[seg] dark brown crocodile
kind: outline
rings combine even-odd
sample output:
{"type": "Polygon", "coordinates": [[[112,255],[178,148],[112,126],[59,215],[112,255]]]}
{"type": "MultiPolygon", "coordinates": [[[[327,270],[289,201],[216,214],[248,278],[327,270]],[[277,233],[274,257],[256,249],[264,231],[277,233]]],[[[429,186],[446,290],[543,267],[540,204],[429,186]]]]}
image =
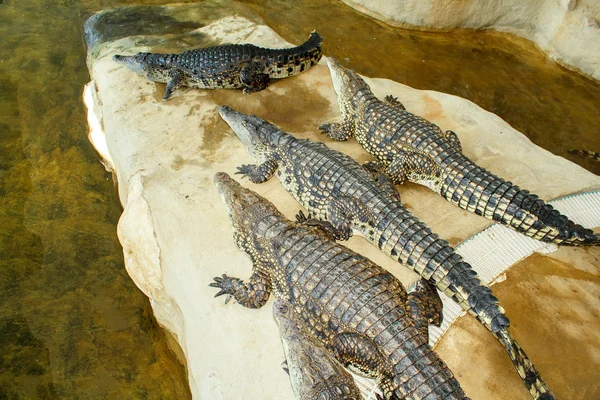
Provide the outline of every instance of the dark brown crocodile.
{"type": "Polygon", "coordinates": [[[255,308],[264,306],[272,290],[276,297],[288,301],[309,330],[339,362],[357,372],[375,380],[387,399],[466,399],[465,394],[450,370],[431,348],[427,340],[414,325],[407,308],[407,294],[399,280],[384,269],[362,256],[335,242],[323,228],[288,220],[268,201],[251,190],[244,188],[223,172],[215,175],[215,183],[228,211],[236,245],[249,256],[253,264],[251,279],[245,281],[225,275],[216,279],[210,286],[221,288],[217,295],[233,296],[244,307],[255,308]]]}
{"type": "Polygon", "coordinates": [[[234,44],[191,50],[176,54],[160,54],[141,52],[131,56],[114,55],[113,59],[152,81],[167,83],[163,99],[168,99],[176,88],[183,86],[206,89],[243,89],[244,93],[251,93],[265,89],[273,79],[280,79],[296,75],[311,68],[319,61],[322,55],[321,47],[322,39],[318,33],[312,32],[308,40],[303,44],[294,48],[272,49],[259,47],[251,44],[234,44]]]}
{"type": "Polygon", "coordinates": [[[296,198],[314,217],[310,222],[318,226],[321,221],[327,221],[337,238],[346,239],[353,234],[363,236],[383,252],[429,281],[473,315],[494,334],[508,353],[515,367],[534,398],[550,399],[554,398],[531,362],[510,333],[508,319],[491,290],[478,279],[477,274],[454,250],[447,241],[443,240],[402,206],[400,196],[392,183],[381,174],[375,175],[358,164],[351,157],[331,149],[321,143],[298,139],[260,118],[243,114],[224,106],[218,110],[221,116],[245,145],[250,155],[257,165],[244,165],[238,169],[254,183],[262,183],[275,174],[286,190],[296,198]]]}
{"type": "Polygon", "coordinates": [[[395,183],[401,184],[406,180],[424,185],[459,207],[498,222],[537,240],[564,245],[600,245],[600,236],[570,220],[534,194],[498,177],[478,166],[463,154],[458,137],[451,131],[444,132],[436,125],[407,111],[398,100],[388,95],[383,102],[375,96],[366,82],[357,74],[343,67],[335,60],[329,58],[328,63],[343,122],[320,126],[334,140],[342,141],[353,137],[378,161],[370,166],[383,172],[395,183]]]}

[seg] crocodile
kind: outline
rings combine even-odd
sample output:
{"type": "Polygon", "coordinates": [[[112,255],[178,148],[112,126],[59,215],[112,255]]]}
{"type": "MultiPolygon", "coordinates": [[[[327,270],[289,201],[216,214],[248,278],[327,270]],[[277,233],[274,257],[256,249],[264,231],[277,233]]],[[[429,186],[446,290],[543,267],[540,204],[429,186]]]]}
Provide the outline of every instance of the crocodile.
{"type": "Polygon", "coordinates": [[[263,90],[269,85],[272,79],[280,79],[296,75],[311,68],[320,61],[322,38],[318,33],[313,31],[307,41],[301,45],[293,48],[273,49],[260,47],[250,44],[232,44],[192,50],[176,54],[165,54],[142,52],[130,56],[122,55],[114,55],[113,60],[144,76],[151,81],[167,83],[163,99],[168,99],[179,86],[207,89],[243,89],[243,93],[251,93],[263,90]]]}
{"type": "Polygon", "coordinates": [[[273,315],[278,325],[286,359],[284,368],[289,375],[293,391],[297,400],[320,400],[324,399],[337,400],[362,400],[361,394],[352,377],[333,357],[321,342],[316,339],[306,328],[299,315],[294,312],[292,304],[283,299],[277,299],[273,305],[273,315]]]}
{"type": "Polygon", "coordinates": [[[276,298],[288,301],[307,329],[342,365],[375,381],[386,399],[467,399],[464,391],[447,366],[431,348],[426,339],[415,326],[407,309],[407,295],[400,281],[383,268],[333,240],[329,230],[322,227],[289,220],[269,201],[241,185],[225,173],[216,173],[214,180],[220,195],[227,208],[237,247],[248,255],[253,265],[251,277],[246,281],[226,275],[217,278],[209,285],[220,289],[216,296],[225,295],[232,297],[241,305],[250,308],[258,308],[265,304],[272,291],[276,298]]]}
{"type": "Polygon", "coordinates": [[[573,154],[578,155],[587,158],[589,158],[596,161],[600,161],[600,152],[596,152],[587,150],[575,149],[571,149],[567,151],[571,154],[573,154]]]}
{"type": "Polygon", "coordinates": [[[480,281],[475,271],[454,250],[447,241],[441,239],[402,205],[400,196],[394,185],[385,175],[363,167],[349,156],[329,148],[322,143],[298,139],[259,117],[238,112],[226,106],[221,106],[218,112],[246,147],[251,157],[258,165],[242,165],[237,172],[246,176],[254,183],[264,182],[274,175],[288,192],[307,209],[315,226],[326,220],[337,239],[344,240],[355,234],[362,236],[390,257],[418,274],[452,299],[490,330],[505,349],[533,398],[550,399],[554,397],[532,363],[511,334],[509,328],[510,323],[498,301],[489,288],[480,281]]]}
{"type": "Polygon", "coordinates": [[[356,73],[343,67],[335,60],[330,58],[328,63],[343,122],[323,124],[319,128],[334,140],[343,141],[352,137],[377,160],[369,166],[384,173],[397,185],[408,180],[425,186],[461,208],[500,223],[537,240],[564,245],[600,245],[600,235],[575,223],[538,197],[478,166],[463,153],[459,139],[453,131],[448,130],[444,132],[436,125],[407,111],[398,99],[388,95],[383,102],[373,94],[368,84],[356,73]]]}

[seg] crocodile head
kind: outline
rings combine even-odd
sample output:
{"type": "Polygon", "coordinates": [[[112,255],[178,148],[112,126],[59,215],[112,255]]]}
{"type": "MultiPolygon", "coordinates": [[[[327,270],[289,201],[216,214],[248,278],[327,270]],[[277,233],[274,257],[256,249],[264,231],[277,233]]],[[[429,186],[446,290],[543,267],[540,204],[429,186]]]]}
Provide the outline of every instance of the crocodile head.
{"type": "Polygon", "coordinates": [[[332,58],[328,58],[327,62],[335,91],[338,99],[339,108],[342,115],[347,115],[352,113],[359,104],[362,98],[362,94],[371,93],[370,87],[368,85],[358,74],[351,70],[347,69],[340,65],[338,61],[332,58]]]}
{"type": "Polygon", "coordinates": [[[220,115],[246,147],[251,158],[257,163],[261,163],[267,160],[272,154],[276,148],[277,139],[283,134],[278,128],[258,116],[244,114],[233,109],[227,106],[222,106],[218,109],[220,115]]]}
{"type": "Polygon", "coordinates": [[[139,52],[136,54],[131,56],[117,55],[113,55],[113,60],[129,68],[135,72],[139,74],[145,75],[148,64],[146,58],[151,53],[145,53],[139,52]]]}
{"type": "Polygon", "coordinates": [[[278,299],[273,304],[273,316],[279,327],[281,336],[285,339],[297,332],[297,327],[295,326],[292,306],[288,302],[284,300],[278,299]]]}
{"type": "Polygon", "coordinates": [[[248,253],[259,252],[262,246],[260,244],[260,238],[267,234],[266,229],[270,227],[259,223],[269,216],[273,216],[283,221],[287,219],[280,213],[272,203],[256,193],[242,186],[227,174],[223,172],[218,172],[214,177],[214,182],[221,197],[227,208],[230,220],[233,227],[235,241],[239,248],[248,253]]]}

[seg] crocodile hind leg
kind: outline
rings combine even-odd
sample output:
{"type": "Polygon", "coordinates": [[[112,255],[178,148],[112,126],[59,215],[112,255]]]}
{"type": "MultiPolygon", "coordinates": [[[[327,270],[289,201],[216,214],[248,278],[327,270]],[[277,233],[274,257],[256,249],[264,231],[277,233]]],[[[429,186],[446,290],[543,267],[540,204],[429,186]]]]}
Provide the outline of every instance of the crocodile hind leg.
{"type": "Polygon", "coordinates": [[[210,287],[220,288],[220,290],[215,296],[227,295],[225,303],[227,304],[231,298],[233,296],[238,303],[248,308],[260,308],[266,303],[270,295],[271,289],[271,280],[269,276],[261,270],[255,270],[247,283],[238,278],[230,277],[225,274],[220,277],[215,277],[214,282],[209,284],[210,287]]]}
{"type": "Polygon", "coordinates": [[[423,279],[419,279],[409,288],[407,301],[409,312],[417,328],[429,341],[428,326],[430,325],[441,326],[443,316],[442,309],[442,302],[434,285],[428,281],[423,279]]]}
{"type": "Polygon", "coordinates": [[[327,134],[327,136],[336,141],[345,141],[352,137],[354,129],[354,124],[350,118],[341,123],[328,123],[320,125],[319,128],[322,132],[327,134]]]}
{"type": "Polygon", "coordinates": [[[401,197],[393,182],[386,176],[384,172],[380,170],[380,164],[373,161],[362,164],[363,168],[369,173],[381,188],[383,190],[394,200],[401,203],[401,197]]]}
{"type": "Polygon", "coordinates": [[[327,217],[327,221],[330,222],[335,231],[336,240],[348,240],[352,235],[352,222],[355,218],[361,222],[367,222],[372,219],[371,213],[365,205],[354,198],[346,195],[340,195],[330,201],[326,209],[327,217]]]}
{"type": "Polygon", "coordinates": [[[396,107],[402,110],[406,110],[405,106],[398,100],[398,98],[391,95],[387,95],[384,99],[384,102],[391,106],[396,107]]]}
{"type": "Polygon", "coordinates": [[[175,90],[182,85],[183,81],[183,76],[182,72],[176,69],[170,73],[170,79],[168,83],[167,84],[165,92],[163,96],[164,101],[165,100],[169,99],[174,91],[175,90]]]}
{"type": "Polygon", "coordinates": [[[268,87],[270,80],[269,74],[263,72],[267,69],[265,63],[261,62],[250,62],[240,70],[240,79],[241,83],[245,86],[243,90],[244,93],[248,94],[256,92],[263,90],[268,87]]]}
{"type": "Polygon", "coordinates": [[[298,224],[312,227],[317,229],[326,239],[335,241],[337,233],[336,230],[330,222],[314,218],[312,218],[310,214],[308,216],[304,214],[302,210],[300,210],[295,217],[298,224]]]}
{"type": "Polygon", "coordinates": [[[274,159],[270,159],[259,165],[254,165],[250,164],[239,166],[236,174],[242,174],[243,177],[247,177],[252,182],[257,184],[265,182],[272,177],[276,170],[277,170],[278,164],[274,159]]]}
{"type": "Polygon", "coordinates": [[[386,168],[385,173],[394,183],[401,184],[407,180],[417,183],[423,184],[429,187],[433,190],[437,185],[441,184],[441,179],[442,171],[438,164],[429,156],[420,152],[413,150],[401,150],[386,168]]]}

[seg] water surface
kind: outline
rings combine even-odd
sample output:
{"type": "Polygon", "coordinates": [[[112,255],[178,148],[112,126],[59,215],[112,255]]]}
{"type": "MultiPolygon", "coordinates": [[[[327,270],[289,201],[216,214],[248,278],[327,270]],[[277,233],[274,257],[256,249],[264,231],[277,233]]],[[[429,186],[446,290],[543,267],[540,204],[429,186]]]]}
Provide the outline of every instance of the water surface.
{"type": "Polygon", "coordinates": [[[88,0],[84,1],[4,0],[0,7],[0,232],[0,399],[40,399],[191,398],[184,368],[168,347],[164,332],[157,326],[147,299],[135,286],[125,271],[122,251],[116,235],[116,226],[121,210],[111,175],[105,171],[88,141],[85,111],[82,104],[82,87],[88,80],[82,29],[83,20],[95,10],[128,2],[88,0]]]}
{"type": "Polygon", "coordinates": [[[255,11],[278,33],[291,43],[301,43],[313,28],[324,36],[324,53],[340,60],[344,65],[370,77],[388,78],[415,88],[439,91],[467,98],[490,112],[495,113],[531,139],[534,143],[595,173],[600,175],[600,163],[567,153],[568,149],[577,148],[600,151],[600,83],[565,69],[550,59],[530,41],[512,35],[490,31],[457,30],[447,33],[414,31],[392,27],[355,11],[341,2],[332,0],[300,0],[296,1],[276,0],[243,0],[255,11]]]}

